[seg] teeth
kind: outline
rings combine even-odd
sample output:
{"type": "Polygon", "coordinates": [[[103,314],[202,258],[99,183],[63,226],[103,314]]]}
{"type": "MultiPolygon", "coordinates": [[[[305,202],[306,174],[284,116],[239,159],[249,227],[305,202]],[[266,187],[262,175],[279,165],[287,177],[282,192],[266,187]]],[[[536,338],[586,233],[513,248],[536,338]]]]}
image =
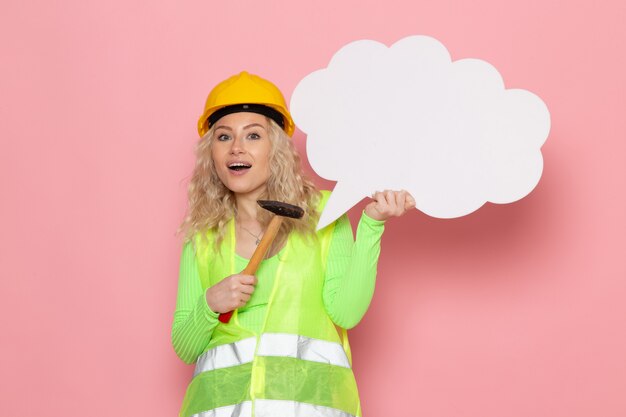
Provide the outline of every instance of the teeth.
{"type": "Polygon", "coordinates": [[[244,163],[236,162],[228,165],[229,168],[238,167],[244,167],[249,168],[250,166],[251,165],[244,163]]]}

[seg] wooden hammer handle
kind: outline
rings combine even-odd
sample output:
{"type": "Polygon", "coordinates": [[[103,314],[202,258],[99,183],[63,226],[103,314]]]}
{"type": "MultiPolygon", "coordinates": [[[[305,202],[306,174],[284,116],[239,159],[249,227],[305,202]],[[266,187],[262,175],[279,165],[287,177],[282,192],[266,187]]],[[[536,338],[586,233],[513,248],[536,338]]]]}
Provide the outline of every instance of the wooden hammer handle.
{"type": "Polygon", "coordinates": [[[260,242],[252,256],[248,264],[241,274],[247,275],[254,275],[260,263],[265,256],[267,251],[272,244],[279,230],[283,220],[283,216],[275,215],[270,222],[260,242]]]}
{"type": "MultiPolygon", "coordinates": [[[[275,215],[270,222],[260,242],[246,267],[241,273],[245,275],[254,275],[260,263],[263,259],[267,251],[273,242],[282,223],[284,217],[277,215],[275,215]]],[[[223,323],[228,323],[234,311],[229,312],[220,314],[219,321],[223,323]]]]}

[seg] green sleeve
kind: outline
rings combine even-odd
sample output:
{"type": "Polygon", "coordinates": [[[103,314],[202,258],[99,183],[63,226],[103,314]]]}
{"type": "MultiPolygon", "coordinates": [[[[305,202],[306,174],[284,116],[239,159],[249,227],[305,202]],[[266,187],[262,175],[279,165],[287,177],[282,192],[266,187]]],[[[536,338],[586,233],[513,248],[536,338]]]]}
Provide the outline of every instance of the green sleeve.
{"type": "Polygon", "coordinates": [[[207,304],[205,292],[202,288],[198,272],[193,244],[189,242],[184,245],[182,252],[180,266],[178,290],[176,308],[173,321],[171,337],[174,349],[179,358],[186,363],[193,363],[204,350],[210,341],[213,331],[218,323],[218,314],[212,311],[207,304]]]}
{"type": "Polygon", "coordinates": [[[378,259],[380,252],[380,242],[384,227],[384,221],[377,221],[363,213],[357,228],[356,241],[353,241],[352,229],[348,217],[344,214],[336,223],[329,249],[323,293],[323,299],[326,310],[335,324],[347,329],[354,327],[363,317],[369,306],[374,291],[378,259]]]}

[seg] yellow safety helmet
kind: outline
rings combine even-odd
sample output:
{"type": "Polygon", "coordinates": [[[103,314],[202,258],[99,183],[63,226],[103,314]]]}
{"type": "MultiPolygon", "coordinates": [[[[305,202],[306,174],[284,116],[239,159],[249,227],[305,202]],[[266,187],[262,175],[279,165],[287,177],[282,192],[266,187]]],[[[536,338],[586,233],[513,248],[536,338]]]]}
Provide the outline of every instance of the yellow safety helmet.
{"type": "Polygon", "coordinates": [[[213,88],[207,98],[204,111],[198,121],[198,131],[201,137],[209,130],[210,126],[221,117],[234,112],[252,112],[262,114],[274,119],[283,129],[291,137],[295,129],[295,125],[286,105],[283,95],[274,84],[258,76],[244,71],[223,81],[213,88]]]}

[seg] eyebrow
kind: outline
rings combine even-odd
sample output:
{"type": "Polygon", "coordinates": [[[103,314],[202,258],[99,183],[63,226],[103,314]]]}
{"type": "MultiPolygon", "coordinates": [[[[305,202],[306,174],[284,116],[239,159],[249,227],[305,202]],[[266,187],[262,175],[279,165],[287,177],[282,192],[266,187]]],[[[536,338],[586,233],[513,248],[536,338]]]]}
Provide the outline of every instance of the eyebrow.
{"type": "MultiPolygon", "coordinates": [[[[246,129],[257,126],[263,128],[265,131],[265,127],[260,124],[256,123],[252,123],[243,127],[243,129],[246,129]]],[[[232,131],[232,128],[229,127],[224,125],[218,125],[215,130],[222,128],[222,129],[226,129],[232,131]]]]}

